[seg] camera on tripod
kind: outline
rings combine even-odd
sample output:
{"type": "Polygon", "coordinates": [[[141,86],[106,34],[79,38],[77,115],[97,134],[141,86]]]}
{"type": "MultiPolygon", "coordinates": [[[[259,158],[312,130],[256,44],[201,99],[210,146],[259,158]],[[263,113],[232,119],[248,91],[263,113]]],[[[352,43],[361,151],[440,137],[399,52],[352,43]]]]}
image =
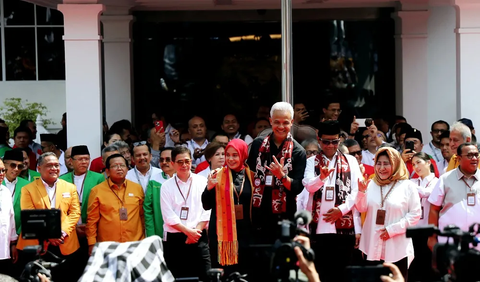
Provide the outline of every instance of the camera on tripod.
{"type": "Polygon", "coordinates": [[[450,281],[454,282],[459,281],[465,282],[476,281],[480,281],[480,273],[476,268],[480,263],[480,252],[471,246],[476,247],[480,240],[477,236],[480,232],[480,224],[476,223],[470,226],[468,232],[463,231],[458,227],[454,225],[448,225],[442,231],[433,225],[429,225],[425,227],[412,227],[407,229],[406,237],[428,237],[436,234],[439,236],[448,238],[446,243],[437,243],[433,249],[432,260],[432,267],[442,277],[442,281],[450,281]]]}
{"type": "Polygon", "coordinates": [[[21,210],[22,237],[24,239],[38,239],[40,245],[28,246],[22,250],[27,255],[35,256],[35,260],[27,263],[21,275],[20,280],[28,282],[36,282],[41,280],[38,277],[38,273],[44,274],[47,278],[51,278],[50,269],[59,264],[45,261],[40,258],[44,253],[44,243],[49,239],[56,239],[61,238],[61,211],[58,209],[44,209],[40,210],[21,210]]]}

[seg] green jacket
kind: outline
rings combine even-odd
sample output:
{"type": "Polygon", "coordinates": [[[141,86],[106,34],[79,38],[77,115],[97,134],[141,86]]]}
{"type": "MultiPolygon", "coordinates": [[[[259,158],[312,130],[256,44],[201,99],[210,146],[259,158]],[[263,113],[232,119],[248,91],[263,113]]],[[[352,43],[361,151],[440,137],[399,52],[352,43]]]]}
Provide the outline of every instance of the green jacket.
{"type": "MultiPolygon", "coordinates": [[[[15,225],[17,233],[18,234],[20,234],[21,228],[21,209],[20,205],[21,195],[21,191],[23,187],[30,183],[26,180],[22,178],[18,177],[17,178],[17,182],[15,188],[15,192],[13,202],[14,213],[15,221],[15,225]]],[[[5,185],[5,179],[2,184],[5,185]]]]}
{"type": "MultiPolygon", "coordinates": [[[[106,180],[103,175],[92,171],[87,171],[87,175],[86,175],[84,183],[82,199],[81,203],[81,215],[82,223],[85,224],[87,223],[87,217],[88,201],[90,192],[92,188],[106,180]]],[[[61,179],[73,184],[75,184],[73,178],[73,172],[69,172],[59,177],[61,179]]]]}
{"type": "Polygon", "coordinates": [[[28,168],[28,173],[26,177],[20,177],[26,180],[30,183],[37,179],[38,178],[40,178],[40,173],[39,173],[36,171],[29,169],[28,168]]]}
{"type": "Polygon", "coordinates": [[[146,235],[147,237],[157,235],[163,238],[163,223],[164,225],[163,217],[161,211],[160,200],[161,184],[154,180],[150,180],[146,190],[146,193],[144,203],[144,211],[145,221],[146,235]]]}
{"type": "Polygon", "coordinates": [[[0,158],[3,158],[6,151],[9,151],[13,149],[8,146],[4,144],[3,144],[1,145],[0,146],[0,158]]]}

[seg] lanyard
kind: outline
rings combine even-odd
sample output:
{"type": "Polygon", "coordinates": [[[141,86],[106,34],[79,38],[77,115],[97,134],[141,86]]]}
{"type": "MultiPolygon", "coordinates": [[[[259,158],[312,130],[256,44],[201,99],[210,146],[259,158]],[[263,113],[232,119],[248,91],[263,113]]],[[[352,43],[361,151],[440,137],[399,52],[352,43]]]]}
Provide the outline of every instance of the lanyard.
{"type": "MultiPolygon", "coordinates": [[[[125,183],[125,189],[123,197],[123,201],[122,198],[121,200],[117,193],[113,190],[111,186],[109,184],[109,187],[111,190],[115,195],[121,203],[122,205],[122,209],[124,206],[125,198],[125,194],[127,194],[127,186],[125,183]]],[[[117,187],[121,188],[118,186],[117,186],[117,187]]]]}
{"type": "Polygon", "coordinates": [[[189,186],[189,189],[187,193],[187,196],[185,197],[182,192],[178,184],[177,177],[175,177],[175,181],[178,189],[183,199],[184,199],[185,205],[187,205],[187,200],[190,194],[191,188],[193,182],[193,178],[191,181],[191,182],[189,186]]]}
{"type": "Polygon", "coordinates": [[[385,207],[384,206],[384,203],[390,193],[393,189],[397,182],[396,180],[385,196],[385,199],[383,196],[383,186],[380,187],[381,197],[381,208],[385,207]]]}
{"type": "MultiPolygon", "coordinates": [[[[79,198],[80,202],[81,200],[81,198],[83,194],[84,184],[87,177],[88,171],[85,174],[85,176],[82,182],[81,189],[79,195],[80,200],[79,198]]],[[[72,172],[72,183],[75,184],[74,176],[74,172],[72,172]]]]}
{"type": "Polygon", "coordinates": [[[241,186],[240,191],[241,192],[238,192],[234,184],[233,183],[233,178],[232,180],[232,184],[234,192],[237,197],[237,202],[239,205],[240,200],[240,197],[243,191],[245,180],[245,178],[248,176],[244,174],[244,175],[241,186]]]}
{"type": "Polygon", "coordinates": [[[134,169],[134,171],[136,175],[138,182],[142,187],[145,190],[148,185],[149,182],[152,174],[153,169],[154,168],[150,167],[150,171],[148,177],[148,181],[147,179],[146,185],[147,186],[143,187],[142,182],[141,183],[139,176],[138,171],[135,166],[134,169]]]}
{"type": "MultiPolygon", "coordinates": [[[[464,176],[463,178],[462,176],[462,179],[463,181],[470,190],[472,193],[472,187],[467,183],[464,176]]],[[[475,184],[476,180],[475,177],[472,184],[472,186],[475,184]]]]}
{"type": "Polygon", "coordinates": [[[55,187],[54,192],[52,197],[51,199],[49,195],[49,197],[50,203],[50,207],[52,205],[53,201],[56,197],[56,193],[57,187],[55,183],[55,187]]]}

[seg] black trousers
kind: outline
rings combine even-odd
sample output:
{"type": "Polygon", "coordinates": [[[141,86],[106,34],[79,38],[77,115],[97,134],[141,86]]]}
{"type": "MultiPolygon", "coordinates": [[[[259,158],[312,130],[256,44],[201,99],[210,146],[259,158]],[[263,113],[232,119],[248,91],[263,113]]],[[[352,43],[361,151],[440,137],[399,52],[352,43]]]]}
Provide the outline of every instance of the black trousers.
{"type": "Polygon", "coordinates": [[[211,268],[210,251],[209,252],[208,240],[206,230],[203,230],[202,235],[198,242],[195,244],[186,244],[187,236],[182,233],[167,233],[166,243],[164,241],[164,256],[167,266],[175,278],[190,277],[199,277],[201,281],[208,281],[207,271],[211,268]]]}
{"type": "MultiPolygon", "coordinates": [[[[408,257],[406,257],[396,262],[393,262],[399,269],[401,273],[404,278],[405,282],[408,282],[408,257]]],[[[384,263],[385,262],[381,260],[379,261],[368,261],[368,256],[367,256],[365,261],[365,265],[369,266],[373,266],[384,263]]]]}
{"type": "Polygon", "coordinates": [[[0,274],[2,274],[10,276],[15,277],[15,272],[14,272],[12,259],[2,259],[4,260],[0,260],[0,274]]]}
{"type": "Polygon", "coordinates": [[[315,253],[315,266],[322,282],[336,282],[341,281],[346,267],[351,264],[352,256],[355,245],[355,235],[317,234],[312,236],[312,248],[315,253]]]}
{"type": "Polygon", "coordinates": [[[408,272],[409,277],[410,281],[419,281],[423,282],[434,281],[434,273],[432,267],[432,253],[428,247],[427,242],[429,237],[412,237],[414,247],[415,257],[410,266],[408,272]]]}

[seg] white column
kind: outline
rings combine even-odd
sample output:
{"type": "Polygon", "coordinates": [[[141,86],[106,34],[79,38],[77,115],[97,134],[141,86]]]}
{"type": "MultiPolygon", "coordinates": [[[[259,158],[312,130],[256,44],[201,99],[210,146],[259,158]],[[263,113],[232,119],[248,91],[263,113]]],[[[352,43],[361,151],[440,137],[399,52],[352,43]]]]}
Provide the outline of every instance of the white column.
{"type": "Polygon", "coordinates": [[[457,118],[470,118],[477,128],[480,124],[480,109],[478,103],[480,95],[480,80],[479,76],[480,70],[480,3],[477,1],[459,1],[455,1],[456,7],[457,24],[455,29],[456,37],[457,71],[457,118]]]}
{"type": "Polygon", "coordinates": [[[430,13],[428,31],[428,73],[429,77],[428,90],[428,122],[431,124],[438,120],[444,120],[450,124],[458,120],[456,110],[457,101],[456,100],[456,42],[454,30],[455,26],[455,9],[451,6],[435,6],[430,8],[430,13]]]}
{"type": "Polygon", "coordinates": [[[103,140],[102,133],[102,93],[101,80],[100,25],[99,16],[105,8],[102,4],[59,4],[58,9],[64,14],[64,30],[66,73],[66,98],[67,120],[67,134],[68,146],[83,144],[88,146],[91,156],[94,157],[100,156],[100,147],[103,140]]]}
{"type": "Polygon", "coordinates": [[[133,15],[102,15],[100,19],[103,24],[104,76],[106,121],[110,126],[116,121],[123,119],[132,120],[132,111],[133,105],[132,92],[132,73],[131,36],[131,24],[133,20],[133,15]]]}
{"type": "Polygon", "coordinates": [[[425,117],[425,108],[428,103],[428,61],[427,49],[428,41],[427,39],[429,11],[423,10],[416,10],[412,11],[399,11],[394,14],[396,30],[396,96],[396,113],[405,116],[410,123],[421,131],[424,135],[430,131],[430,125],[425,117]]]}

